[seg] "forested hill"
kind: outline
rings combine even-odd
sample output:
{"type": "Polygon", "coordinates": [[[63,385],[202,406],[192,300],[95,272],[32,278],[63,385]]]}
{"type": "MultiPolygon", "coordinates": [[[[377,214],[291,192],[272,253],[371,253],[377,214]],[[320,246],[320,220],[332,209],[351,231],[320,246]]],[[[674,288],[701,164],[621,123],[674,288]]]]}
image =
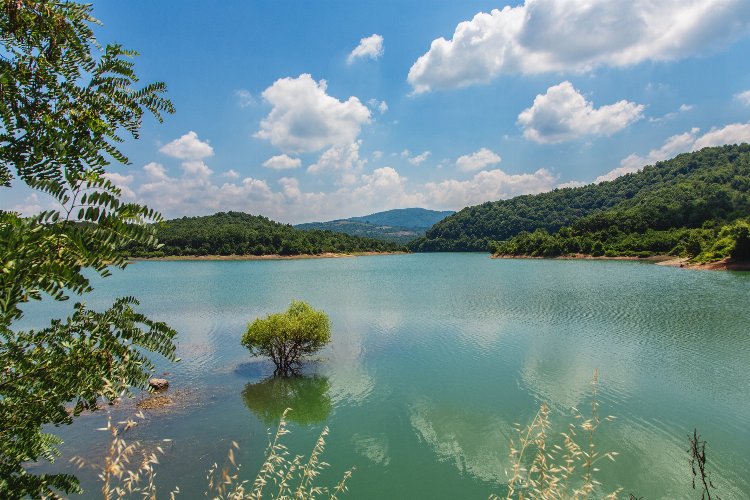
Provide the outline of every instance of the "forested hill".
{"type": "Polygon", "coordinates": [[[520,196],[507,200],[486,203],[466,208],[440,222],[427,231],[426,235],[410,244],[411,249],[417,251],[489,251],[491,242],[508,240],[522,232],[532,232],[539,229],[552,233],[583,219],[580,224],[588,224],[586,231],[592,231],[612,225],[615,217],[626,231],[691,227],[722,223],[750,215],[748,198],[750,191],[750,145],[741,145],[706,148],[697,152],[682,154],[670,160],[645,167],[637,173],[628,174],[611,181],[574,188],[557,189],[547,193],[520,196]]]}
{"type": "Polygon", "coordinates": [[[166,221],[157,225],[157,238],[163,245],[158,251],[150,251],[137,247],[131,247],[125,250],[131,257],[191,256],[214,255],[314,255],[324,253],[385,252],[404,250],[402,246],[392,243],[326,231],[303,231],[286,224],[277,223],[262,216],[256,216],[238,212],[221,212],[210,216],[186,217],[166,221]]]}
{"type": "Polygon", "coordinates": [[[419,208],[408,208],[406,209],[395,209],[359,217],[354,217],[324,222],[316,222],[300,224],[294,227],[307,230],[313,229],[328,230],[352,235],[372,238],[404,244],[409,242],[424,234],[427,228],[455,212],[449,211],[436,211],[419,208]]]}

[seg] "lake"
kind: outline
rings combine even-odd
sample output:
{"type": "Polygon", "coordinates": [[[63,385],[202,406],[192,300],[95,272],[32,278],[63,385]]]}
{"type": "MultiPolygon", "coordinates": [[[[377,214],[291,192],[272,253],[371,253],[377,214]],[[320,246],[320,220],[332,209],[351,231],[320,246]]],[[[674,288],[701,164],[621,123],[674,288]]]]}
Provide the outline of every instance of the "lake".
{"type": "MultiPolygon", "coordinates": [[[[164,494],[178,484],[185,499],[203,497],[206,471],[216,460],[222,464],[232,441],[239,443],[242,476],[252,480],[263,458],[268,432],[285,406],[294,406],[285,442],[294,453],[308,453],[324,425],[331,427],[324,458],[331,464],[320,483],[334,484],[346,470],[355,465],[348,498],[485,498],[492,493],[502,494],[514,423],[528,424],[544,401],[550,405],[554,432],[574,421],[573,406],[585,415],[590,405],[592,372],[600,370],[597,394],[601,414],[618,417],[597,430],[598,449],[619,452],[616,462],[601,462],[599,477],[608,491],[616,488],[648,499],[693,497],[687,438],[696,427],[707,442],[708,467],[721,498],[750,497],[750,274],[688,270],[627,261],[493,260],[481,254],[417,254],[388,256],[282,261],[140,261],[108,279],[95,281],[97,291],[86,299],[91,307],[104,308],[117,296],[136,295],[141,301],[140,310],[177,328],[179,364],[158,363],[181,402],[174,409],[145,411],[147,419],[125,437],[147,445],[162,444],[166,450],[156,478],[164,494]],[[330,314],[333,342],[305,367],[305,377],[289,381],[272,379],[273,366],[251,357],[238,342],[249,320],[286,309],[292,299],[304,300],[330,314]]],[[[38,470],[71,470],[65,460],[77,454],[91,461],[103,455],[107,437],[101,428],[104,415],[83,416],[72,426],[56,430],[66,440],[59,463],[38,470]]],[[[41,326],[51,314],[62,315],[71,304],[30,304],[23,324],[41,326]]],[[[93,471],[79,472],[90,497],[99,497],[93,471]]],[[[115,419],[132,409],[114,410],[115,419]]]]}

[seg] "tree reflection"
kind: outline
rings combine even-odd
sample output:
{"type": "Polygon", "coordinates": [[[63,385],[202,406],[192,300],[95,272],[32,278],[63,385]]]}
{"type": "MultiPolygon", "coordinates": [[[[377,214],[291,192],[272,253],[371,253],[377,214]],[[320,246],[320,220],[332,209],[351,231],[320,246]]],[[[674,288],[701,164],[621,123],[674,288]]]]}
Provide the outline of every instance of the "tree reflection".
{"type": "Polygon", "coordinates": [[[317,376],[302,376],[282,377],[276,376],[268,378],[260,382],[247,384],[242,393],[243,401],[248,408],[265,423],[270,426],[275,425],[286,408],[293,409],[287,416],[288,421],[303,425],[319,424],[327,420],[332,408],[332,402],[329,395],[330,383],[327,377],[317,376]]]}

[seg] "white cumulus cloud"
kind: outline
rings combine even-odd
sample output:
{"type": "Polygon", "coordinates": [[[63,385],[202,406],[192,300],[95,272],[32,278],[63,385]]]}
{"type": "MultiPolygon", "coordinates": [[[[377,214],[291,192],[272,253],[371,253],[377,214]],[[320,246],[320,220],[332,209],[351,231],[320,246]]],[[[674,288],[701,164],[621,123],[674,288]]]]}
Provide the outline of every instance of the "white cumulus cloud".
{"type": "Polygon", "coordinates": [[[189,131],[188,133],[176,139],[161,147],[159,151],[169,156],[184,160],[201,160],[213,155],[214,151],[210,144],[199,139],[197,133],[193,131],[189,131]]]}
{"type": "Polygon", "coordinates": [[[460,156],[456,161],[456,165],[460,171],[474,171],[483,169],[488,166],[500,163],[502,159],[499,155],[486,148],[482,148],[472,154],[460,156]]]}
{"type": "Polygon", "coordinates": [[[648,61],[664,61],[680,59],[724,46],[746,35],[750,26],[750,2],[743,0],[526,0],[522,5],[478,13],[471,20],[458,23],[450,40],[441,37],[432,41],[430,49],[413,64],[407,78],[416,93],[489,82],[499,74],[535,74],[566,71],[583,72],[600,66],[621,67],[648,61]]]}
{"type": "Polygon", "coordinates": [[[682,104],[678,109],[678,110],[667,113],[665,115],[657,117],[649,117],[649,122],[656,123],[664,122],[675,118],[681,113],[689,112],[694,109],[694,105],[682,104]]]}
{"type": "Polygon", "coordinates": [[[145,178],[135,190],[140,201],[160,211],[167,216],[176,216],[212,213],[225,210],[240,209],[256,206],[273,206],[274,200],[279,201],[282,195],[274,192],[265,181],[251,178],[246,178],[237,183],[225,183],[221,185],[214,183],[204,169],[196,165],[191,169],[183,168],[183,176],[171,177],[164,166],[156,163],[149,163],[143,167],[145,178]]]}
{"type": "Polygon", "coordinates": [[[375,34],[361,39],[359,44],[349,55],[347,59],[347,64],[352,64],[356,59],[367,58],[375,60],[381,57],[383,53],[383,42],[384,40],[382,36],[378,34],[375,34]]]}
{"type": "Polygon", "coordinates": [[[193,160],[191,161],[186,161],[181,163],[181,167],[185,173],[189,175],[193,175],[201,177],[206,177],[210,176],[213,172],[203,161],[197,160],[193,160]]]}
{"type": "Polygon", "coordinates": [[[368,105],[374,110],[377,110],[381,115],[388,111],[389,107],[386,101],[380,101],[376,99],[372,98],[367,101],[368,105]]]}
{"type": "Polygon", "coordinates": [[[488,201],[494,201],[508,198],[522,194],[533,194],[551,190],[555,185],[558,178],[546,169],[540,169],[533,173],[519,174],[510,174],[498,169],[493,170],[477,172],[470,180],[461,181],[453,179],[428,183],[424,187],[424,195],[432,207],[447,209],[455,209],[488,201]]]}
{"type": "Polygon", "coordinates": [[[745,105],[750,106],[750,90],[745,90],[747,91],[740,92],[735,95],[735,99],[745,105]]]}
{"type": "Polygon", "coordinates": [[[167,179],[168,177],[166,169],[163,165],[155,162],[150,162],[143,167],[143,169],[149,179],[154,180],[160,180],[167,179]]]}
{"type": "Polygon", "coordinates": [[[302,162],[299,158],[293,158],[285,154],[274,156],[265,161],[262,165],[267,168],[277,170],[295,169],[300,167],[302,162]]]}
{"type": "Polygon", "coordinates": [[[327,94],[327,84],[324,79],[317,83],[310,74],[303,74],[296,78],[283,78],[276,81],[262,93],[263,99],[273,107],[270,113],[261,121],[260,128],[255,137],[267,140],[274,146],[287,153],[314,152],[329,146],[347,144],[354,142],[364,124],[371,123],[371,112],[357,97],[351,96],[344,102],[327,94]]]}
{"type": "Polygon", "coordinates": [[[645,166],[672,158],[682,153],[694,151],[707,147],[744,143],[750,142],[750,123],[737,123],[718,128],[713,128],[703,135],[699,135],[700,131],[697,127],[687,132],[669,137],[661,147],[651,150],[645,157],[634,153],[629,155],[620,162],[620,166],[596,178],[595,183],[612,180],[626,174],[636,172],[645,166]]]}
{"type": "Polygon", "coordinates": [[[235,96],[240,107],[245,108],[255,104],[256,103],[255,99],[252,95],[251,92],[246,89],[239,89],[235,91],[235,96]]]}
{"type": "Polygon", "coordinates": [[[431,151],[425,151],[420,154],[413,157],[408,158],[408,162],[413,165],[417,166],[423,163],[431,155],[431,151]]]}
{"type": "Polygon", "coordinates": [[[585,186],[587,183],[580,181],[573,180],[571,181],[566,182],[562,183],[559,183],[556,187],[560,189],[569,188],[573,188],[585,186]]]}
{"type": "Polygon", "coordinates": [[[165,167],[157,163],[150,163],[143,167],[143,172],[136,175],[132,187],[136,194],[136,200],[161,211],[167,217],[215,213],[219,211],[234,210],[263,215],[282,222],[306,222],[316,220],[328,220],[396,208],[419,206],[438,209],[459,209],[469,205],[506,198],[518,195],[546,191],[555,188],[557,178],[547,170],[541,169],[531,173],[509,174],[499,170],[481,171],[468,180],[449,179],[424,184],[411,182],[391,166],[377,168],[370,172],[362,172],[362,166],[351,148],[347,148],[351,162],[342,172],[334,171],[336,175],[344,176],[348,183],[341,182],[332,191],[320,192],[304,189],[299,179],[292,177],[282,177],[274,185],[264,180],[250,177],[224,182],[216,182],[199,170],[189,171],[182,169],[182,175],[171,176],[165,167]]]}
{"type": "Polygon", "coordinates": [[[368,105],[374,110],[378,110],[381,115],[388,111],[389,107],[386,101],[380,101],[376,99],[372,98],[367,101],[368,105]]]}
{"type": "Polygon", "coordinates": [[[43,210],[42,204],[37,193],[32,193],[26,197],[22,203],[14,205],[9,211],[17,212],[23,216],[31,216],[37,214],[43,210]]]}
{"type": "Polygon", "coordinates": [[[708,132],[696,140],[692,148],[693,151],[699,150],[705,147],[719,146],[729,144],[750,143],[750,123],[733,123],[720,128],[713,128],[708,132]]]}
{"type": "Polygon", "coordinates": [[[641,118],[644,109],[643,105],[623,100],[596,108],[567,80],[557,85],[549,88],[546,93],[537,95],[532,106],[521,112],[518,117],[518,123],[524,130],[524,137],[538,143],[556,143],[575,139],[588,135],[611,135],[641,118]]]}
{"type": "MultiPolygon", "coordinates": [[[[478,172],[467,180],[448,179],[424,183],[411,181],[390,165],[367,170],[367,160],[360,156],[361,139],[348,144],[331,146],[299,177],[285,176],[273,182],[259,178],[243,177],[236,170],[227,170],[216,176],[203,160],[185,160],[179,163],[179,170],[151,161],[140,170],[110,177],[114,182],[131,190],[135,201],[152,207],[168,217],[206,214],[230,210],[264,215],[274,220],[293,223],[335,219],[396,208],[419,206],[438,209],[459,209],[469,205],[553,189],[559,179],[545,168],[529,173],[510,174],[498,169],[478,172]],[[315,176],[330,176],[334,182],[323,182],[315,176]],[[312,186],[326,186],[320,191],[312,186]]],[[[483,148],[467,158],[488,165],[496,160],[493,152],[483,148]]],[[[425,151],[421,156],[427,157],[429,152],[425,151]]],[[[282,161],[295,160],[289,157],[282,161]]]]}
{"type": "Polygon", "coordinates": [[[357,176],[361,171],[367,160],[360,158],[359,149],[362,141],[358,141],[345,146],[335,146],[330,148],[322,153],[317,162],[308,167],[307,172],[313,174],[319,174],[326,173],[335,175],[337,179],[337,184],[352,184],[357,181],[357,176]]]}
{"type": "Polygon", "coordinates": [[[114,172],[109,172],[102,175],[112,182],[116,186],[121,190],[123,197],[127,198],[131,198],[136,195],[130,187],[130,185],[134,179],[134,175],[125,175],[114,172]]]}
{"type": "Polygon", "coordinates": [[[404,208],[422,204],[423,197],[419,193],[409,192],[408,179],[402,176],[392,167],[376,168],[371,174],[362,175],[357,185],[347,191],[343,191],[339,194],[353,206],[361,206],[359,213],[367,213],[365,207],[388,206],[399,208],[404,208]]]}

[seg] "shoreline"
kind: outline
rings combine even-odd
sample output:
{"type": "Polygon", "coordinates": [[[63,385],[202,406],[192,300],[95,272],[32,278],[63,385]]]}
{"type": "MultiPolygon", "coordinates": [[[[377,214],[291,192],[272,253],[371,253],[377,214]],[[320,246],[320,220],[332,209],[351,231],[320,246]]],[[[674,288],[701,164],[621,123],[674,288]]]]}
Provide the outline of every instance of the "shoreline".
{"type": "Polygon", "coordinates": [[[685,258],[673,258],[657,263],[659,265],[689,269],[702,270],[744,271],[750,271],[750,260],[736,261],[728,258],[713,262],[705,263],[691,263],[685,258]]]}
{"type": "Polygon", "coordinates": [[[131,257],[127,259],[134,262],[141,261],[243,261],[266,260],[293,260],[314,259],[337,258],[347,258],[367,256],[404,255],[408,252],[365,252],[339,253],[325,252],[327,253],[315,254],[281,255],[279,254],[257,255],[209,255],[197,256],[193,255],[177,256],[147,257],[131,257]]]}
{"type": "Polygon", "coordinates": [[[491,255],[491,259],[538,259],[561,260],[602,260],[625,261],[640,261],[652,263],[656,265],[696,270],[745,271],[750,271],[750,260],[736,261],[728,258],[718,261],[707,263],[691,263],[688,258],[665,255],[658,255],[646,257],[620,256],[609,257],[605,256],[595,256],[580,254],[569,255],[556,257],[542,257],[518,255],[491,255]]]}
{"type": "Polygon", "coordinates": [[[490,258],[495,259],[532,259],[555,260],[604,260],[627,261],[638,261],[649,262],[664,265],[661,263],[668,261],[675,260],[675,256],[659,255],[646,257],[624,256],[595,256],[583,254],[573,254],[571,255],[567,255],[555,257],[547,257],[519,255],[491,255],[490,258]]]}

